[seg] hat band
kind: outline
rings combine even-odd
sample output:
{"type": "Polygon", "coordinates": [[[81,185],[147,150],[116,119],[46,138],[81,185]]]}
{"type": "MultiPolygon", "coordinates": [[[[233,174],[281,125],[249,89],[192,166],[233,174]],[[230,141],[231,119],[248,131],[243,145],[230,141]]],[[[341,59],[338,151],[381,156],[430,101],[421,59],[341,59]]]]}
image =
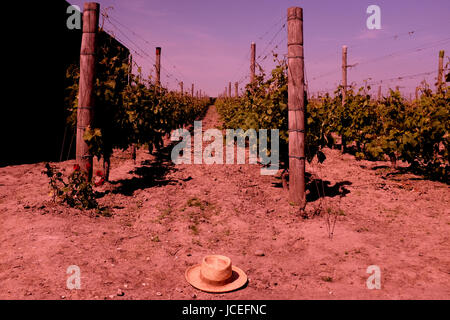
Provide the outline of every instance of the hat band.
{"type": "Polygon", "coordinates": [[[216,286],[221,286],[229,283],[232,282],[233,278],[232,276],[224,280],[215,280],[209,279],[204,277],[200,269],[200,279],[204,282],[211,285],[216,286]]]}

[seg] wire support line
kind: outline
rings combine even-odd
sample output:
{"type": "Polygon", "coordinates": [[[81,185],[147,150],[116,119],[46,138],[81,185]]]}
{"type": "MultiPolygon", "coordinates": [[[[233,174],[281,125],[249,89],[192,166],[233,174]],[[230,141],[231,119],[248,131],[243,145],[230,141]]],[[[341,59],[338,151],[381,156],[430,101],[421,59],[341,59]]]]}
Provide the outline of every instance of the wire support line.
{"type": "MultiPolygon", "coordinates": [[[[405,55],[414,54],[421,51],[430,49],[436,46],[441,45],[445,43],[450,42],[450,38],[445,38],[437,41],[431,42],[409,49],[402,50],[385,55],[377,57],[360,62],[358,62],[348,67],[354,67],[381,61],[391,58],[400,56],[405,55]]],[[[332,75],[340,73],[341,68],[336,68],[327,72],[311,78],[311,80],[315,80],[332,75]]]]}
{"type": "Polygon", "coordinates": [[[403,55],[407,55],[419,52],[425,50],[430,49],[438,45],[441,45],[447,42],[450,42],[450,38],[447,38],[421,45],[414,48],[402,50],[385,55],[373,58],[373,59],[366,60],[361,62],[357,62],[356,65],[366,64],[381,61],[386,59],[403,55]]]}
{"type": "Polygon", "coordinates": [[[263,55],[264,57],[263,61],[266,58],[269,52],[270,51],[267,51],[273,43],[277,37],[280,33],[280,32],[284,30],[286,26],[286,24],[283,24],[281,28],[277,31],[270,41],[268,42],[266,46],[262,52],[256,59],[257,61],[261,61],[263,60],[260,60],[263,55]]]}
{"type": "MultiPolygon", "coordinates": [[[[151,43],[130,28],[126,26],[117,19],[113,17],[108,14],[104,14],[103,16],[106,21],[121,34],[135,47],[131,49],[136,53],[138,53],[138,56],[145,59],[143,56],[144,54],[148,59],[154,66],[156,63],[155,58],[134,41],[120,28],[114,23],[110,20],[113,20],[124,28],[143,41],[148,45],[151,46],[151,43]],[[139,55],[138,51],[141,52],[139,55]]],[[[161,65],[161,70],[168,74],[168,78],[174,78],[178,85],[182,80],[188,80],[184,82],[188,83],[191,80],[180,72],[178,68],[165,56],[165,58],[173,68],[175,72],[179,74],[181,80],[166,68],[161,65]]]]}

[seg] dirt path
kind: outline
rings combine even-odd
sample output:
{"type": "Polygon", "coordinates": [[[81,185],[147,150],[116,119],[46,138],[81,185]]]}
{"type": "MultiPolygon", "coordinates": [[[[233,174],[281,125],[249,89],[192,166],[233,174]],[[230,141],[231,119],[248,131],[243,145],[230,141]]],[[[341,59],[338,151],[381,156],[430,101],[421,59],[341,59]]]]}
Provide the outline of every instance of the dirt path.
{"type": "MultiPolygon", "coordinates": [[[[107,194],[98,201],[112,208],[113,217],[95,217],[89,214],[49,203],[47,179],[41,174],[43,163],[0,168],[0,299],[297,299],[450,299],[450,193],[447,185],[410,175],[388,175],[383,162],[356,161],[353,156],[340,154],[337,150],[325,150],[328,158],[321,168],[315,163],[307,169],[325,181],[327,197],[310,202],[307,208],[310,212],[322,204],[323,208],[339,213],[333,240],[328,239],[326,214],[308,219],[301,218],[289,203],[279,177],[261,176],[259,165],[172,165],[167,156],[170,149],[156,158],[142,149],[138,151],[138,165],[134,165],[128,152],[117,152],[112,160],[111,185],[100,190],[107,194]],[[226,294],[212,295],[195,290],[183,279],[186,267],[200,262],[203,256],[210,253],[225,254],[248,274],[250,284],[242,290],[226,294]],[[81,268],[81,290],[66,289],[67,269],[72,264],[81,268]],[[366,268],[377,264],[381,269],[381,290],[368,290],[366,268]],[[123,296],[117,296],[118,288],[124,292],[123,296]],[[345,195],[340,196],[338,190],[344,190],[345,195]]],[[[211,107],[203,122],[203,129],[218,126],[219,120],[215,108],[211,107]]],[[[69,171],[75,162],[69,161],[56,165],[69,171]]]]}

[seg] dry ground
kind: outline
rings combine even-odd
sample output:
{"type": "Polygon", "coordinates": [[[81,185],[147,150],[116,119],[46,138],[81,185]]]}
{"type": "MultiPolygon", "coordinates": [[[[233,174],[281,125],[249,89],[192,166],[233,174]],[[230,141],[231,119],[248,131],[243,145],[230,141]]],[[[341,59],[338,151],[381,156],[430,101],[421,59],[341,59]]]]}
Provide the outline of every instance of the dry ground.
{"type": "MultiPolygon", "coordinates": [[[[164,153],[156,158],[143,149],[138,151],[137,166],[130,159],[130,152],[116,152],[112,162],[111,184],[98,190],[105,195],[98,202],[109,207],[114,215],[107,217],[51,204],[47,178],[41,174],[44,163],[0,168],[0,299],[450,299],[450,194],[448,185],[423,179],[410,174],[392,174],[384,162],[356,161],[353,156],[326,149],[328,158],[322,166],[315,164],[307,166],[308,171],[324,182],[327,197],[317,199],[313,192],[306,210],[311,213],[321,206],[323,213],[307,219],[302,218],[288,200],[288,192],[282,188],[280,177],[260,175],[259,165],[172,165],[164,153]],[[183,279],[186,267],[200,262],[203,256],[211,253],[225,254],[248,274],[249,282],[247,288],[227,294],[206,294],[193,288],[183,279]],[[67,267],[75,264],[81,268],[81,290],[66,289],[67,267]],[[371,264],[381,267],[381,290],[366,289],[367,269],[371,264]],[[327,223],[328,211],[338,215],[333,240],[329,238],[327,223]],[[124,296],[117,296],[118,289],[122,290],[124,296]]],[[[217,126],[219,122],[215,108],[211,107],[203,122],[204,129],[217,126]]],[[[75,161],[55,164],[69,172],[75,161]]]]}

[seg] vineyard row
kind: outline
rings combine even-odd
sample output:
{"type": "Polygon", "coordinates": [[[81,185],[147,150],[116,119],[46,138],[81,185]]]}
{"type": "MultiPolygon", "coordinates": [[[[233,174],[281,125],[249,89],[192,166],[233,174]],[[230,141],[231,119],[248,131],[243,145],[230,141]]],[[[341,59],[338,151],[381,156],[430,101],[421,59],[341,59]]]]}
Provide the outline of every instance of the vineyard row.
{"type": "MultiPolygon", "coordinates": [[[[390,159],[393,167],[397,167],[397,160],[403,160],[410,164],[412,169],[421,171],[448,182],[450,146],[450,118],[450,94],[449,87],[442,86],[434,93],[425,82],[419,88],[421,95],[412,102],[402,97],[398,90],[390,90],[387,96],[378,99],[369,94],[370,86],[358,88],[348,87],[343,104],[342,87],[337,88],[333,96],[328,94],[307,101],[305,91],[306,111],[306,159],[310,162],[315,156],[322,163],[326,158],[321,150],[326,146],[333,146],[340,135],[342,148],[344,152],[354,149],[357,159],[381,160],[390,159]]],[[[255,81],[247,86],[244,94],[240,97],[221,97],[216,102],[216,106],[224,122],[226,128],[259,129],[280,129],[280,156],[287,164],[289,134],[288,127],[288,70],[286,61],[279,61],[279,65],[271,72],[271,76],[267,80],[264,73],[256,76],[255,81]]]]}

